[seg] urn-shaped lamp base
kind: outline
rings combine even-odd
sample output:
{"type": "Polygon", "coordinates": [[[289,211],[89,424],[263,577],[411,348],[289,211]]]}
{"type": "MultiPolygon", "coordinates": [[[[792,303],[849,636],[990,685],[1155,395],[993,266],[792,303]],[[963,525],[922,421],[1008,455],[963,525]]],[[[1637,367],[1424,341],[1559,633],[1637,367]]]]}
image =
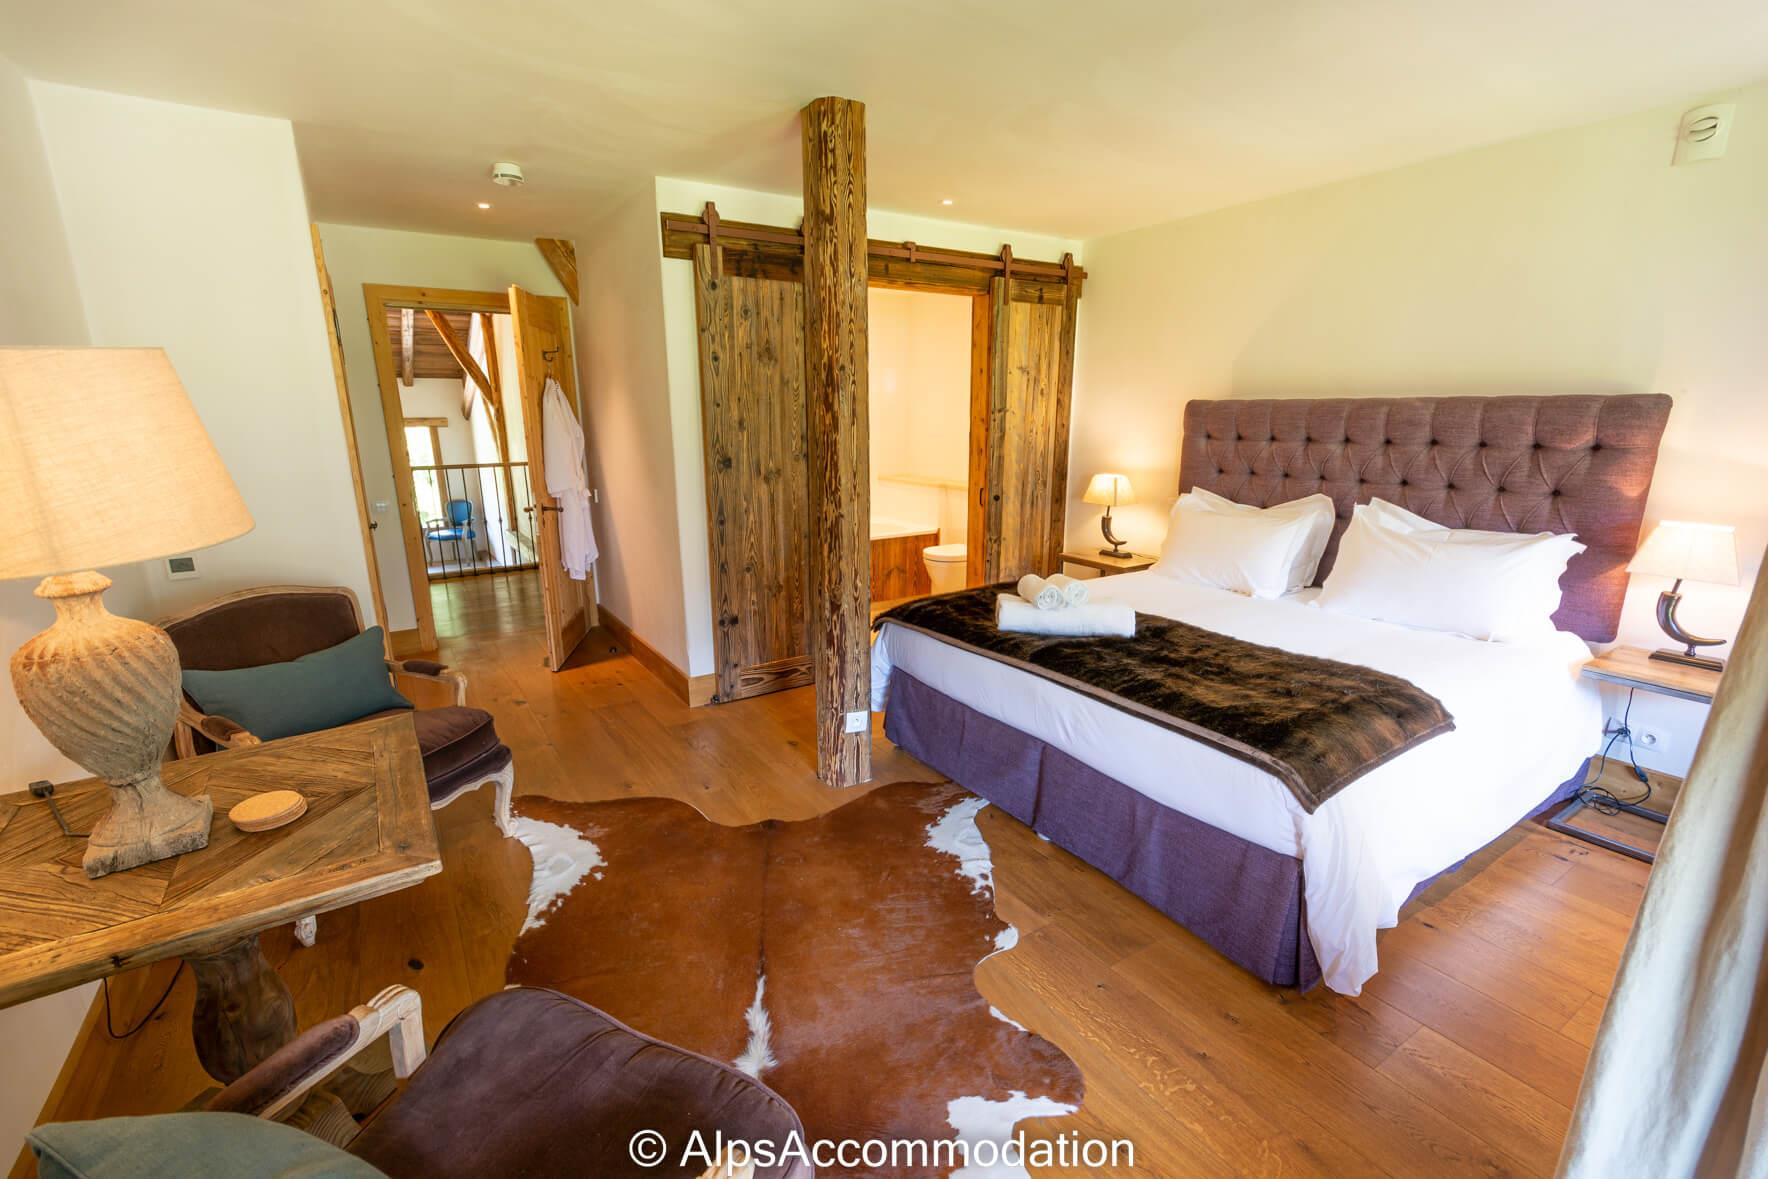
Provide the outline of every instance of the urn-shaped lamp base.
{"type": "Polygon", "coordinates": [[[46,578],[34,592],[54,603],[56,623],[21,646],[11,659],[11,676],[20,705],[54,747],[112,787],[112,808],[95,825],[82,863],[88,876],[97,877],[207,846],[212,806],[208,796],[188,797],[166,789],[158,769],[173,730],[180,696],[180,672],[176,648],[158,627],[110,614],[100,598],[110,579],[91,571],[46,578]]]}

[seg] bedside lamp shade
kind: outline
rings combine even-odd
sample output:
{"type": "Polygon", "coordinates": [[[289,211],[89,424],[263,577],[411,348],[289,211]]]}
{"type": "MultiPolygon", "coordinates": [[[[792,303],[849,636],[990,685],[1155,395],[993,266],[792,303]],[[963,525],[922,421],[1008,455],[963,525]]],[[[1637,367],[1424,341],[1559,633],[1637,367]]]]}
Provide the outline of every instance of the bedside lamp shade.
{"type": "Polygon", "coordinates": [[[248,532],[254,523],[162,349],[34,349],[0,349],[0,499],[9,520],[0,547],[0,580],[71,572],[156,558],[212,545],[248,532]]]}
{"type": "Polygon", "coordinates": [[[1737,585],[1739,578],[1734,530],[1731,526],[1665,520],[1658,524],[1627,566],[1627,572],[1726,585],[1737,585]]]}
{"type": "Polygon", "coordinates": [[[1101,473],[1093,476],[1083,496],[1083,502],[1111,507],[1135,503],[1133,490],[1129,480],[1121,474],[1101,473]]]}
{"type": "Polygon", "coordinates": [[[213,801],[167,790],[159,768],[179,711],[181,671],[176,649],[162,629],[109,613],[101,599],[111,581],[95,568],[140,561],[219,543],[249,531],[253,522],[164,352],[158,349],[11,349],[0,349],[0,502],[7,513],[7,529],[0,536],[0,580],[42,575],[35,594],[53,604],[56,622],[13,652],[9,669],[20,706],[54,747],[109,785],[113,804],[89,829],[82,864],[93,878],[201,848],[207,844],[213,801]]]}

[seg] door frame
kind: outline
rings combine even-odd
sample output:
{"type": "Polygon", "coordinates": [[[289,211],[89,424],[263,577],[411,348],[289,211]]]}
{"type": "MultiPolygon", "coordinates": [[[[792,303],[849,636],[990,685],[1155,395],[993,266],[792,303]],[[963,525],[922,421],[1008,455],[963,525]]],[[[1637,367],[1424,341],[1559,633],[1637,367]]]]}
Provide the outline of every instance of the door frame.
{"type": "Polygon", "coordinates": [[[509,297],[506,291],[476,291],[365,283],[363,293],[374,358],[375,373],[394,479],[400,529],[405,552],[421,651],[435,650],[437,638],[420,522],[416,512],[414,479],[404,437],[404,412],[386,313],[388,309],[409,307],[421,310],[510,313],[509,297]]]}

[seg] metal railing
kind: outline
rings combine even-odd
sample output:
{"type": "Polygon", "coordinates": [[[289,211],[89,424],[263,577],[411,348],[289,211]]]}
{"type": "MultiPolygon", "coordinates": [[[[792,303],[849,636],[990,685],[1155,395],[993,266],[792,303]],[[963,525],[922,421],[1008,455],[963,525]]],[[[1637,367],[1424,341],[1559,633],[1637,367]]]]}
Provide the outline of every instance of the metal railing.
{"type": "Polygon", "coordinates": [[[536,530],[538,523],[527,462],[444,464],[412,466],[414,492],[428,577],[438,580],[537,567],[536,530]]]}

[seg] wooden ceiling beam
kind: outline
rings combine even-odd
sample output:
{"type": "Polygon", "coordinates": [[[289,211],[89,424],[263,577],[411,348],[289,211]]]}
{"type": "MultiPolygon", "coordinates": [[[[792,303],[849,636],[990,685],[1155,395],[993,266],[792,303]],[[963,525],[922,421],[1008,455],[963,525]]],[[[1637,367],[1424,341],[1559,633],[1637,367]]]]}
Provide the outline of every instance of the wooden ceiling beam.
{"type": "Polygon", "coordinates": [[[553,238],[535,238],[535,244],[565,291],[574,307],[579,301],[579,280],[574,245],[570,240],[553,238]]]}
{"type": "Polygon", "coordinates": [[[415,314],[413,308],[401,308],[400,313],[400,333],[399,378],[404,386],[412,387],[414,383],[415,357],[415,314]]]}
{"type": "Polygon", "coordinates": [[[466,345],[455,332],[443,313],[433,309],[426,309],[425,313],[450,353],[474,386],[478,388],[494,415],[501,415],[501,399],[484,371],[470,353],[466,345]]]}
{"type": "MultiPolygon", "coordinates": [[[[804,238],[799,230],[719,218],[714,211],[711,217],[666,212],[660,215],[663,256],[691,260],[693,245],[708,243],[715,234],[726,272],[740,276],[802,281],[804,238]]],[[[998,254],[930,247],[915,242],[867,241],[868,277],[872,284],[940,292],[989,293],[992,279],[1005,274],[1009,265],[1007,248],[998,254]]],[[[1011,257],[1011,301],[1062,304],[1071,285],[1078,298],[1084,287],[1087,272],[1067,255],[1062,261],[1050,262],[1011,257]]]]}

